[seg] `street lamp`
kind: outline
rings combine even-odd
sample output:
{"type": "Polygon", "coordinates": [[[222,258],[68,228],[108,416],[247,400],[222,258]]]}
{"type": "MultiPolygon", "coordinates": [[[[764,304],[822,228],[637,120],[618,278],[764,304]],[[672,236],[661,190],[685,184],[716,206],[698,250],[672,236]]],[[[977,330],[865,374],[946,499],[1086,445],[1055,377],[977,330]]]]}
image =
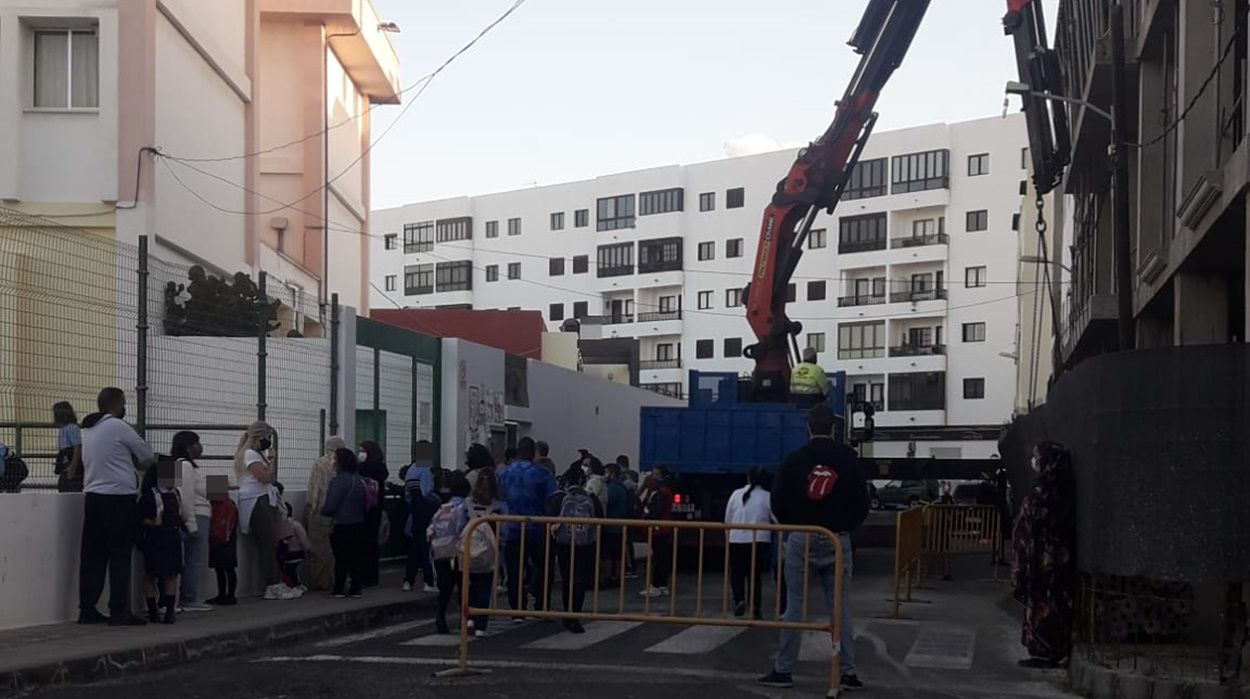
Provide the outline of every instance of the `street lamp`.
{"type": "MultiPolygon", "coordinates": [[[[330,171],[330,160],[329,115],[331,106],[328,68],[331,39],[359,36],[364,28],[359,26],[355,31],[328,34],[325,39],[325,45],[323,55],[323,88],[324,92],[323,119],[323,218],[322,226],[323,234],[323,254],[321,280],[321,299],[323,304],[329,301],[328,273],[329,265],[328,247],[330,218],[329,203],[330,171]]],[[[376,24],[376,30],[387,33],[400,33],[400,28],[394,21],[376,24]]]]}
{"type": "Polygon", "coordinates": [[[1023,263],[1042,264],[1053,264],[1071,275],[1073,272],[1071,268],[1057,261],[1048,260],[1042,257],[1036,256],[1020,256],[1019,261],[1023,263]]]}
{"type": "Polygon", "coordinates": [[[1046,92],[1032,90],[1029,84],[1016,81],[1010,81],[1006,83],[1005,92],[1009,94],[1034,97],[1051,101],[1073,104],[1084,107],[1097,114],[1110,122],[1114,128],[1115,122],[1112,114],[1087,101],[1046,92]]]}

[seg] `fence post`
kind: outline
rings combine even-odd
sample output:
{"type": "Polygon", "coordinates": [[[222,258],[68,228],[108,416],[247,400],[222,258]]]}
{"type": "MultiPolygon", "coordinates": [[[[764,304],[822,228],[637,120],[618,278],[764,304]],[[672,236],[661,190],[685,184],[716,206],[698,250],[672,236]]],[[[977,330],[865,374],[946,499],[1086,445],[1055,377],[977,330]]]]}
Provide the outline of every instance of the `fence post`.
{"type": "Polygon", "coordinates": [[[136,431],[140,437],[146,438],[148,385],[147,376],[148,333],[149,329],[148,294],[149,267],[148,246],[148,235],[140,235],[139,239],[138,280],[136,318],[136,431]]]}
{"type": "Polygon", "coordinates": [[[338,293],[331,294],[330,371],[329,432],[333,435],[339,435],[339,388],[340,354],[339,348],[340,336],[340,310],[338,293]]]}
{"type": "Polygon", "coordinates": [[[267,272],[262,269],[259,273],[259,306],[257,310],[258,335],[257,340],[257,419],[263,422],[266,418],[267,366],[268,300],[267,287],[267,272]]]}
{"type": "Polygon", "coordinates": [[[380,407],[380,368],[381,361],[380,348],[374,348],[374,368],[372,381],[373,401],[373,435],[372,437],[374,442],[378,442],[382,441],[381,434],[380,407]]]}

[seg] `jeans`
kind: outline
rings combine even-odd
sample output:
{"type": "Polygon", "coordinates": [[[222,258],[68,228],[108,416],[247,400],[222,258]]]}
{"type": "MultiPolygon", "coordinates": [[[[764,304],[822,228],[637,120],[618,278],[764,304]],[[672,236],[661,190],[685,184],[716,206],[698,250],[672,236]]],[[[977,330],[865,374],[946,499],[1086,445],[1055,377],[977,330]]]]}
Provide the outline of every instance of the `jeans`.
{"type": "Polygon", "coordinates": [[[197,533],[184,536],[184,567],[181,579],[179,597],[181,606],[199,603],[199,588],[201,572],[206,562],[211,520],[208,516],[196,515],[197,533]]]}
{"type": "Polygon", "coordinates": [[[138,530],[137,499],[136,495],[108,495],[89,493],[84,496],[84,516],[80,555],[79,609],[85,612],[94,610],[103,591],[107,571],[110,591],[109,608],[112,614],[126,614],[129,610],[130,584],[132,553],[136,543],[138,530]]]}
{"type": "MultiPolygon", "coordinates": [[[[816,536],[796,533],[790,535],[786,545],[785,574],[788,596],[783,621],[802,622],[804,587],[803,572],[806,541],[811,536],[808,588],[816,593],[816,581],[821,585],[820,597],[823,601],[826,613],[832,618],[835,583],[835,549],[830,541],[816,536]]],[[[853,568],[850,536],[844,533],[839,535],[843,556],[841,603],[840,671],[842,675],[854,675],[854,633],[849,602],[853,568]]],[[[783,628],[780,632],[779,645],[774,668],[780,674],[790,674],[798,658],[803,631],[783,628]]]]}
{"type": "Polygon", "coordinates": [[[414,535],[409,538],[405,577],[405,581],[409,583],[415,583],[418,569],[422,570],[425,585],[434,586],[435,582],[434,567],[430,552],[429,542],[425,535],[425,530],[414,528],[414,535]]]}
{"type": "Polygon", "coordinates": [[[335,576],[333,592],[341,595],[350,576],[349,594],[358,594],[361,590],[365,573],[364,544],[368,531],[364,523],[356,524],[336,524],[331,535],[331,544],[335,559],[335,576]]]}

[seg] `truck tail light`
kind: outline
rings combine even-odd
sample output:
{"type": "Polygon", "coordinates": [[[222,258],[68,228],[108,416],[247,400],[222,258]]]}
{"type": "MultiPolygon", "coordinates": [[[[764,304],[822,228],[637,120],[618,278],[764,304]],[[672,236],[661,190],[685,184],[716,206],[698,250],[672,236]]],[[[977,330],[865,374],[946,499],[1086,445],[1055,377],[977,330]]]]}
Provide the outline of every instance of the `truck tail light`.
{"type": "Polygon", "coordinates": [[[675,494],[673,500],[673,504],[678,505],[683,504],[683,496],[680,494],[675,494]]]}

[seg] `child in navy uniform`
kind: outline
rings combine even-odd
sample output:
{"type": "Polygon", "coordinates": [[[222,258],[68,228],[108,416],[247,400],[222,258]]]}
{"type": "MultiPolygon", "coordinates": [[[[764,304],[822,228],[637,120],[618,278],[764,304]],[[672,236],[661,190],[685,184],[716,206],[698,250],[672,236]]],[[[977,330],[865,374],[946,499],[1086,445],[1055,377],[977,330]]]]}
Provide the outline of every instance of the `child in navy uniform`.
{"type": "Polygon", "coordinates": [[[209,565],[216,573],[218,596],[205,601],[209,604],[224,606],[237,604],[236,592],[237,586],[237,559],[238,511],[228,492],[229,480],[227,476],[211,475],[206,477],[206,489],[211,505],[211,518],[209,542],[209,565]]]}
{"type": "Polygon", "coordinates": [[[163,623],[172,625],[175,620],[175,598],[183,566],[182,549],[182,537],[188,528],[182,517],[181,503],[177,488],[177,469],[173,460],[162,456],[156,465],[150,466],[145,474],[138,508],[142,526],[140,545],[144,560],[145,574],[144,585],[149,621],[155,623],[162,620],[160,610],[164,610],[163,623]],[[159,608],[155,583],[159,583],[159,608]]]}

